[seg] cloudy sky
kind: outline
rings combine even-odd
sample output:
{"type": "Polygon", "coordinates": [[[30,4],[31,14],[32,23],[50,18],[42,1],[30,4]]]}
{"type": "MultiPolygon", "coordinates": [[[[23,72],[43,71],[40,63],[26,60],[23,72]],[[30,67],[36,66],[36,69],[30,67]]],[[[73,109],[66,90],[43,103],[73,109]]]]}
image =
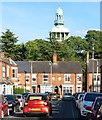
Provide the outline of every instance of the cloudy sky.
{"type": "Polygon", "coordinates": [[[57,1],[55,2],[48,0],[51,2],[43,1],[38,1],[38,2],[31,0],[29,0],[29,2],[26,0],[18,0],[15,2],[12,0],[8,2],[6,1],[8,0],[2,0],[0,7],[1,14],[0,16],[2,21],[1,21],[0,25],[2,29],[0,30],[1,32],[5,32],[6,29],[10,29],[15,35],[16,36],[18,36],[19,43],[24,43],[30,40],[37,39],[47,39],[48,37],[49,32],[54,26],[55,14],[57,9],[59,5],[59,1],[60,1],[60,6],[63,11],[64,22],[64,26],[68,28],[70,32],[70,35],[73,35],[78,36],[76,35],[84,36],[87,31],[87,30],[96,29],[100,29],[100,1],[96,0],[90,0],[90,2],[86,1],[85,2],[77,1],[71,1],[73,2],[67,1],[55,0],[57,1]]]}

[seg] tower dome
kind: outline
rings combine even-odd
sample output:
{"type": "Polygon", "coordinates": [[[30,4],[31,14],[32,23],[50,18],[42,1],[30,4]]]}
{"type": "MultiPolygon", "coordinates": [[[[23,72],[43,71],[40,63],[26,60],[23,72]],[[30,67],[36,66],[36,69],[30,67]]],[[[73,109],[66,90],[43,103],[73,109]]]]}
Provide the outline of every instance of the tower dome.
{"type": "Polygon", "coordinates": [[[69,33],[69,29],[65,27],[64,26],[63,12],[63,11],[60,7],[60,5],[56,11],[54,23],[55,26],[51,29],[50,34],[50,39],[52,35],[53,34],[58,41],[61,41],[68,38],[69,33]]]}
{"type": "Polygon", "coordinates": [[[61,6],[59,6],[56,12],[56,14],[64,15],[63,14],[63,10],[59,7],[61,6]]]}

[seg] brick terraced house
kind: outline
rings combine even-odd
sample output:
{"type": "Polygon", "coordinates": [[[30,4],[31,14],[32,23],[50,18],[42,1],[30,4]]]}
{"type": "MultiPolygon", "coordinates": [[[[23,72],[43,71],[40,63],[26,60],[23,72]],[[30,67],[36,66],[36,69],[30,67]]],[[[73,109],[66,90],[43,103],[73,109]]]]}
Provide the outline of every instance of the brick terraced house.
{"type": "Polygon", "coordinates": [[[77,62],[67,61],[69,62],[63,61],[57,61],[57,55],[55,52],[53,55],[53,59],[52,63],[51,61],[15,61],[18,66],[18,81],[16,83],[16,87],[24,88],[24,89],[28,90],[33,93],[38,92],[44,93],[45,92],[54,92],[62,94],[66,92],[74,93],[77,92],[81,92],[83,87],[82,85],[83,81],[83,75],[80,62],[75,61],[77,62]]]}
{"type": "Polygon", "coordinates": [[[0,52],[0,94],[13,94],[13,90],[14,82],[13,81],[17,80],[17,76],[18,70],[17,64],[10,58],[5,58],[4,53],[5,52],[0,52]]]}

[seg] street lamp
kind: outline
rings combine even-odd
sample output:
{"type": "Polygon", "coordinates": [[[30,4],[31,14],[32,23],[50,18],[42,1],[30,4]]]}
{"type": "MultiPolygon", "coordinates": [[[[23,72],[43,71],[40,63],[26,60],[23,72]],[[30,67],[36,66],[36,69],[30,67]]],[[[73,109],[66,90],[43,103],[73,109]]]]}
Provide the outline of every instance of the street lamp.
{"type": "Polygon", "coordinates": [[[24,71],[25,75],[25,82],[24,86],[25,84],[24,92],[25,94],[26,90],[26,73],[28,72],[24,71]]]}

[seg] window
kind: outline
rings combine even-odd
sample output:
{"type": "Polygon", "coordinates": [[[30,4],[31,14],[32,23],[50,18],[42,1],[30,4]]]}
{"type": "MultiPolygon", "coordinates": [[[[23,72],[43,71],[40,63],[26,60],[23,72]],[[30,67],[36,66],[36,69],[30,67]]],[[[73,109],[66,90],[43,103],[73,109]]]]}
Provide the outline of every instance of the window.
{"type": "Polygon", "coordinates": [[[18,75],[18,82],[20,82],[20,75],[18,75]]]}
{"type": "Polygon", "coordinates": [[[81,81],[81,77],[82,75],[81,74],[77,74],[77,81],[81,82],[79,81],[81,81]]]}
{"type": "Polygon", "coordinates": [[[45,74],[43,76],[43,81],[48,81],[48,76],[49,75],[45,74]]]}
{"type": "Polygon", "coordinates": [[[5,67],[4,65],[2,69],[3,73],[3,78],[7,77],[5,76],[6,74],[5,75],[6,69],[5,71],[5,67]]]}
{"type": "Polygon", "coordinates": [[[99,81],[100,79],[100,75],[94,75],[94,81],[98,81],[97,80],[99,81]]]}
{"type": "Polygon", "coordinates": [[[29,77],[31,76],[27,75],[26,76],[26,82],[29,82],[29,77]]]}
{"type": "Polygon", "coordinates": [[[32,74],[32,81],[34,81],[35,83],[36,79],[36,74],[32,74]]]}
{"type": "Polygon", "coordinates": [[[65,82],[69,82],[70,80],[70,74],[65,74],[64,77],[65,82]]]}
{"type": "Polygon", "coordinates": [[[12,71],[12,77],[15,78],[16,76],[16,70],[14,68],[12,71]]]}
{"type": "Polygon", "coordinates": [[[81,92],[81,87],[77,87],[77,92],[81,92]]]}
{"type": "Polygon", "coordinates": [[[73,88],[71,87],[63,87],[63,94],[66,93],[72,93],[73,88]]]}

